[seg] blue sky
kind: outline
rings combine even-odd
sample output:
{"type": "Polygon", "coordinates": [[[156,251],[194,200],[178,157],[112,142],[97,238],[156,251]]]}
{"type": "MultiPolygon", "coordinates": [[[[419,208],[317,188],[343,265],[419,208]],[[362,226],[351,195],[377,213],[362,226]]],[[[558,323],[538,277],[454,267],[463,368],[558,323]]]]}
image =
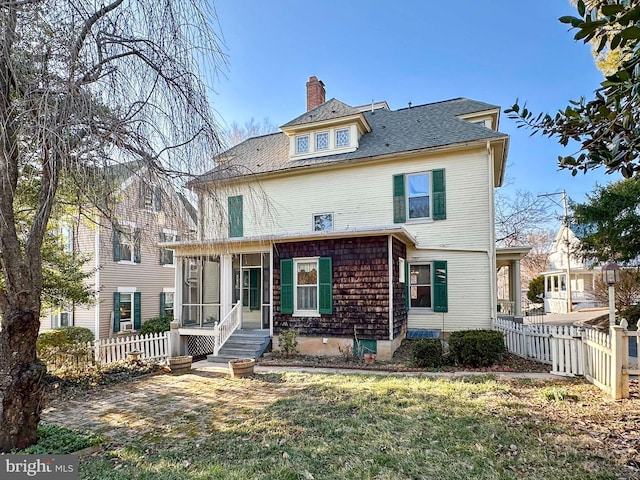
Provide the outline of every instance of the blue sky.
{"type": "MultiPolygon", "coordinates": [[[[305,83],[312,74],[325,83],[328,99],[334,97],[352,106],[386,100],[392,109],[403,108],[410,101],[416,105],[460,97],[466,97],[509,108],[518,97],[532,110],[552,113],[565,106],[568,100],[592,95],[603,75],[595,68],[589,47],[575,41],[565,25],[557,21],[559,16],[576,13],[568,0],[460,0],[453,2],[433,0],[324,0],[320,2],[299,0],[216,0],[215,5],[229,65],[219,77],[210,81],[213,105],[222,122],[242,124],[252,118],[280,125],[304,112],[306,105],[305,83]]],[[[554,140],[531,135],[502,114],[499,129],[511,136],[506,191],[511,194],[517,189],[528,190],[536,194],[566,190],[570,198],[581,202],[595,185],[620,180],[619,174],[605,175],[602,169],[574,177],[557,169],[557,155],[573,153],[575,149],[564,149],[554,140]]]]}

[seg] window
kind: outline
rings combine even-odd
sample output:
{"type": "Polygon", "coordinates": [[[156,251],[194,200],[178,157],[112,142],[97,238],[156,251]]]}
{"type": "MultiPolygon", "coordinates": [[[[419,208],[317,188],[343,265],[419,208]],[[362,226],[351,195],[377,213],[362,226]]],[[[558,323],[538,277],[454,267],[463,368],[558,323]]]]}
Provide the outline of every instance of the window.
{"type": "Polygon", "coordinates": [[[415,220],[430,219],[435,221],[446,219],[446,196],[445,169],[437,169],[430,172],[424,172],[393,175],[393,223],[403,223],[409,220],[415,220]]]}
{"type": "Polygon", "coordinates": [[[140,207],[143,209],[154,212],[159,212],[161,209],[161,201],[162,195],[161,190],[158,186],[147,183],[143,181],[140,184],[140,207]]]}
{"type": "Polygon", "coordinates": [[[339,129],[335,131],[336,137],[336,148],[347,147],[350,145],[350,130],[348,129],[339,129]]]}
{"type": "Polygon", "coordinates": [[[173,291],[163,291],[160,295],[160,316],[167,316],[174,317],[174,297],[175,295],[173,291]]]}
{"type": "Polygon", "coordinates": [[[328,132],[323,132],[321,133],[317,133],[315,136],[316,141],[316,145],[315,149],[316,151],[327,150],[329,147],[329,136],[328,132]]]}
{"type": "MultiPolygon", "coordinates": [[[[160,265],[174,265],[174,254],[173,249],[167,248],[160,248],[160,265]]],[[[160,233],[160,242],[175,242],[179,239],[176,231],[165,230],[160,233]]]]}
{"type": "Polygon", "coordinates": [[[60,228],[60,233],[62,244],[63,249],[65,253],[69,253],[69,254],[73,253],[74,247],[73,234],[73,230],[72,226],[67,224],[63,224],[60,228]]]}
{"type": "Polygon", "coordinates": [[[425,173],[420,174],[410,175],[407,176],[408,190],[408,205],[409,217],[410,219],[419,218],[430,218],[430,199],[429,174],[425,173]]]}
{"type": "Polygon", "coordinates": [[[296,154],[305,153],[309,152],[309,135],[301,135],[296,137],[296,154]]]}
{"type": "Polygon", "coordinates": [[[140,229],[124,226],[115,226],[113,237],[114,261],[119,262],[136,263],[140,263],[141,259],[140,254],[140,229]]]}
{"type": "Polygon", "coordinates": [[[284,259],[280,260],[280,310],[282,314],[293,314],[299,316],[315,316],[332,313],[332,260],[328,257],[314,258],[284,259]]]}
{"type": "Polygon", "coordinates": [[[431,264],[417,265],[413,263],[410,267],[410,308],[432,308],[431,278],[431,264]]]}
{"type": "Polygon", "coordinates": [[[60,306],[51,311],[51,327],[56,328],[68,326],[73,326],[73,311],[72,307],[68,306],[60,306]]]}
{"type": "Polygon", "coordinates": [[[407,309],[431,309],[435,312],[448,312],[448,295],[447,288],[448,282],[447,265],[447,261],[434,261],[429,263],[412,263],[408,265],[405,285],[406,305],[407,309]]]}
{"type": "Polygon", "coordinates": [[[113,328],[114,333],[139,330],[141,327],[141,293],[135,291],[135,287],[119,287],[117,292],[114,293],[113,328]]]}
{"type": "Polygon", "coordinates": [[[295,303],[296,307],[296,311],[317,311],[318,269],[317,260],[311,260],[309,261],[296,261],[295,292],[296,299],[295,303]]]}
{"type": "Polygon", "coordinates": [[[326,231],[333,230],[333,213],[323,213],[321,214],[313,214],[313,231],[326,231]]]}

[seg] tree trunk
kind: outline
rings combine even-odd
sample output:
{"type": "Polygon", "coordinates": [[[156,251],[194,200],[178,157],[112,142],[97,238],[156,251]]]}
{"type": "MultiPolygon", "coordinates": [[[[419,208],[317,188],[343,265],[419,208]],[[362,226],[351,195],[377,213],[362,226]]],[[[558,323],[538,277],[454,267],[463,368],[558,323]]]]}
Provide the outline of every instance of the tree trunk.
{"type": "Polygon", "coordinates": [[[24,448],[35,443],[37,439],[37,428],[43,406],[43,396],[42,379],[47,367],[36,357],[36,341],[40,323],[39,316],[32,311],[18,309],[8,304],[2,314],[2,330],[0,330],[0,452],[6,452],[16,448],[24,448]]]}

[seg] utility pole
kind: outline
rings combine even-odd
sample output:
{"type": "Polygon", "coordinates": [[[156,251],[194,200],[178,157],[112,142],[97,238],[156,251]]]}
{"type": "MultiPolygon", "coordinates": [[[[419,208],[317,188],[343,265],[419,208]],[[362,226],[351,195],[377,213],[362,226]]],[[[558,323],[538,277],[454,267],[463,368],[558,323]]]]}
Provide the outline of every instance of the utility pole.
{"type": "Polygon", "coordinates": [[[566,290],[567,312],[572,313],[572,299],[571,276],[571,249],[569,231],[569,229],[567,199],[566,191],[563,189],[562,191],[537,195],[540,197],[546,197],[551,199],[555,203],[563,208],[563,220],[562,224],[564,228],[566,253],[566,290]],[[555,195],[561,195],[562,206],[559,204],[551,197],[555,195]]]}

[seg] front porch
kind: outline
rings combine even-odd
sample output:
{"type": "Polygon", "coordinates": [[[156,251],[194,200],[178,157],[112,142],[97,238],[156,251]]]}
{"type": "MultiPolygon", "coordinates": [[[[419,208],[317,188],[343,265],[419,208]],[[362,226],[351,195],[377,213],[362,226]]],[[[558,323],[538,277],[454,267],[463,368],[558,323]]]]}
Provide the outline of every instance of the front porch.
{"type": "Polygon", "coordinates": [[[522,300],[521,271],[520,267],[521,261],[530,251],[532,247],[508,247],[496,249],[496,275],[495,279],[497,300],[496,304],[495,317],[512,319],[517,318],[522,318],[522,300]],[[501,277],[501,270],[506,273],[501,277]]]}

